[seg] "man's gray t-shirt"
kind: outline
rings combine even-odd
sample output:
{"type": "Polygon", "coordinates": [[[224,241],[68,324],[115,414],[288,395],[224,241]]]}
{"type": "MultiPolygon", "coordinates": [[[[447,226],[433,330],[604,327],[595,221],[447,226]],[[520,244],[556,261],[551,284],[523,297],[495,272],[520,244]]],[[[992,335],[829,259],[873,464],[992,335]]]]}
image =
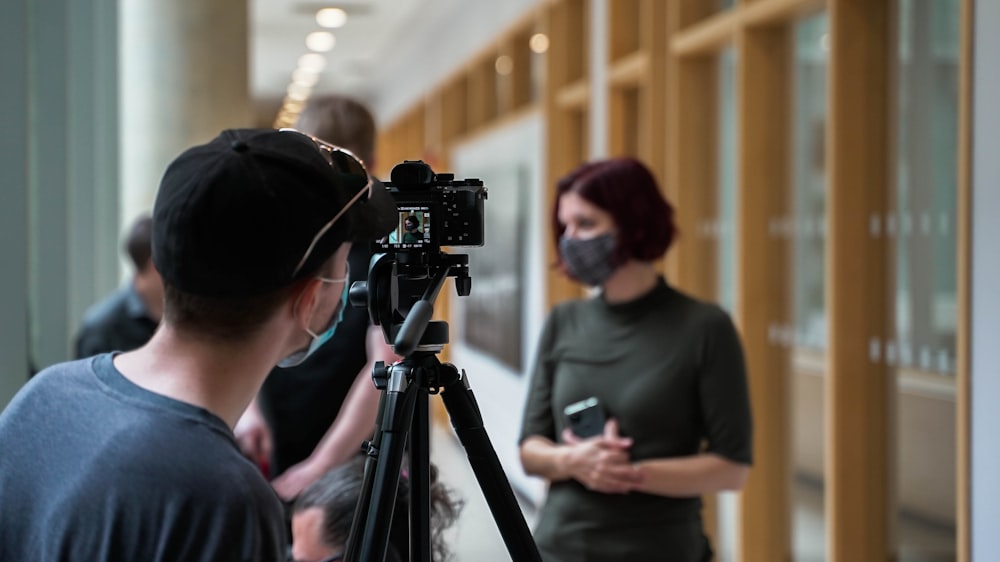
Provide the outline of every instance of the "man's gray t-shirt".
{"type": "Polygon", "coordinates": [[[21,390],[0,417],[0,560],[49,560],[72,561],[124,560],[161,561],[284,561],[286,542],[281,503],[275,493],[253,465],[241,455],[229,426],[207,410],[145,390],[129,381],[113,367],[111,353],[58,365],[39,373],[21,390]]]}

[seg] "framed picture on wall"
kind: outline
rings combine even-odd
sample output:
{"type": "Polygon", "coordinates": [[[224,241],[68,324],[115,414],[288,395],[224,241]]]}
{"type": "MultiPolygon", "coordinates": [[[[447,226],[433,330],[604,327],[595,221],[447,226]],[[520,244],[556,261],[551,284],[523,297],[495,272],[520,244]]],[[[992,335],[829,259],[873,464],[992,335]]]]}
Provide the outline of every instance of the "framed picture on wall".
{"type": "Polygon", "coordinates": [[[524,274],[522,265],[526,241],[526,194],[530,180],[529,170],[522,163],[480,170],[475,174],[486,182],[489,196],[485,206],[485,246],[481,248],[463,248],[468,251],[473,288],[471,294],[465,297],[460,318],[462,337],[466,344],[510,367],[516,373],[522,373],[524,356],[522,341],[524,274]]]}

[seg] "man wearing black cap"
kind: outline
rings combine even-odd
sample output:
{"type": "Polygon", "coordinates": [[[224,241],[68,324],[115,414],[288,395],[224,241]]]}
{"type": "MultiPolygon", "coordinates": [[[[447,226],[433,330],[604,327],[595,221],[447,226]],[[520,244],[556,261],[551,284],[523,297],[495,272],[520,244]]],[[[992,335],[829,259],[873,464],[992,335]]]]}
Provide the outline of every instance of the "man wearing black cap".
{"type": "Polygon", "coordinates": [[[132,352],[100,355],[51,367],[35,376],[17,395],[0,417],[0,560],[272,561],[285,559],[286,541],[281,504],[272,489],[239,450],[231,430],[273,366],[300,362],[333,334],[346,303],[347,257],[352,240],[384,234],[373,227],[372,183],[361,165],[348,155],[295,131],[228,130],[209,143],[189,149],[170,164],[163,177],[153,211],[153,260],[164,279],[165,295],[162,325],[148,344],[132,352]]]}
{"type": "MultiPolygon", "coordinates": [[[[274,488],[284,500],[291,500],[326,472],[359,454],[362,441],[372,437],[380,394],[373,384],[371,376],[375,361],[393,362],[396,358],[378,326],[371,325],[368,310],[360,306],[346,309],[342,322],[335,335],[306,361],[296,367],[275,369],[263,385],[257,398],[234,429],[244,453],[265,467],[274,488]]],[[[337,94],[312,96],[297,120],[297,129],[350,150],[370,167],[374,166],[376,129],[374,119],[368,108],[357,99],[337,94]]],[[[370,241],[356,241],[348,257],[352,282],[366,280],[372,255],[370,241]]],[[[386,231],[394,229],[399,220],[394,203],[384,188],[373,192],[373,202],[389,207],[381,227],[386,231]]]]}

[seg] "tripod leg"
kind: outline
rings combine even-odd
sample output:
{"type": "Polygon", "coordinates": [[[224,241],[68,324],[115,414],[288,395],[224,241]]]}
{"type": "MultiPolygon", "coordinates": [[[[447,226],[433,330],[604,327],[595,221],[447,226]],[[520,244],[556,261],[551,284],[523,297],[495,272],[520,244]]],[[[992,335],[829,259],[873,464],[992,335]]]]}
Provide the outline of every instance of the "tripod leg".
{"type": "Polygon", "coordinates": [[[367,520],[378,456],[378,452],[381,446],[383,416],[386,410],[389,371],[383,362],[379,361],[373,370],[372,378],[375,386],[380,392],[380,398],[376,416],[376,420],[372,440],[364,443],[363,447],[366,457],[362,485],[348,537],[345,560],[357,560],[361,543],[360,538],[363,532],[365,520],[367,520]]]}
{"type": "Polygon", "coordinates": [[[536,545],[485,429],[482,417],[464,372],[460,375],[453,365],[444,363],[441,367],[443,388],[442,397],[454,428],[468,456],[470,463],[512,560],[517,562],[530,561],[542,561],[536,545]]]}
{"type": "Polygon", "coordinates": [[[426,388],[422,384],[418,391],[410,434],[410,461],[409,470],[410,484],[409,515],[410,561],[431,561],[430,518],[431,512],[429,454],[430,445],[429,426],[429,396],[426,388]]]}
{"type": "MultiPolygon", "coordinates": [[[[411,426],[416,398],[421,394],[418,390],[421,385],[407,379],[408,369],[396,365],[389,368],[388,386],[384,392],[384,406],[381,425],[373,443],[378,443],[377,458],[374,468],[374,475],[370,477],[371,459],[366,463],[365,486],[361,496],[368,495],[367,512],[362,529],[358,527],[359,518],[352,522],[352,530],[345,559],[351,562],[384,561],[388,546],[388,540],[395,503],[406,439],[411,426]]],[[[364,508],[358,507],[358,513],[364,508]]]]}

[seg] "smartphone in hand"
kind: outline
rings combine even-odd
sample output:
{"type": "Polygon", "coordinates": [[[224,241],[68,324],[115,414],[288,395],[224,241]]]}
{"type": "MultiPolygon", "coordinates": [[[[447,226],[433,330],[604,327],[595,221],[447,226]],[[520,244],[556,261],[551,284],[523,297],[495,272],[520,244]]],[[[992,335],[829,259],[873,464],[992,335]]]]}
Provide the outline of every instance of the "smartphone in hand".
{"type": "Polygon", "coordinates": [[[567,423],[573,433],[579,437],[584,438],[603,434],[606,416],[597,398],[591,397],[584,400],[570,404],[564,408],[567,423]]]}

